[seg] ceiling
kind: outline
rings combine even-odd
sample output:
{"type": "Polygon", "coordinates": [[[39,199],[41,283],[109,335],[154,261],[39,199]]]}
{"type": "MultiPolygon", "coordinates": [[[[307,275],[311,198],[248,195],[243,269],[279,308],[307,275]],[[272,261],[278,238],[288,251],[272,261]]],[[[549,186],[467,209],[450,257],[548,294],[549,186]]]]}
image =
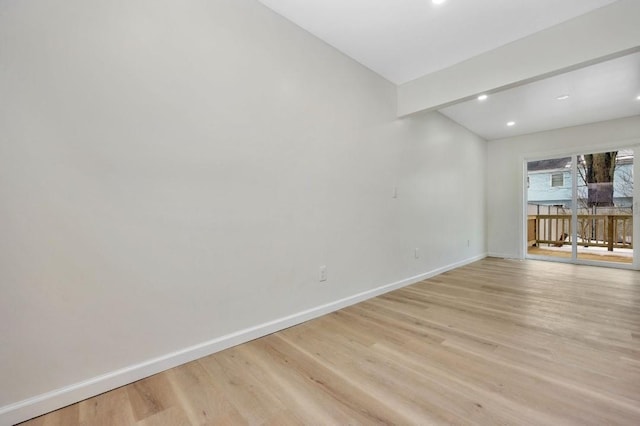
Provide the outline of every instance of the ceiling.
{"type": "Polygon", "coordinates": [[[263,4],[387,79],[397,84],[401,84],[491,50],[611,3],[616,0],[449,0],[436,6],[428,0],[260,0],[263,4]]]}
{"type": "Polygon", "coordinates": [[[484,138],[489,140],[554,129],[631,116],[640,114],[640,102],[637,98],[640,94],[640,52],[608,61],[490,95],[486,100],[480,101],[476,99],[456,104],[439,111],[484,138]],[[514,121],[515,125],[511,127],[507,126],[508,121],[514,121]],[[567,99],[557,100],[564,95],[569,95],[567,99]]]}
{"type": "MultiPolygon", "coordinates": [[[[260,0],[263,4],[392,82],[401,84],[456,64],[612,3],[617,0],[447,0],[438,6],[429,0],[260,0]]],[[[444,114],[484,138],[489,140],[636,115],[640,113],[640,52],[489,95],[485,101],[471,100],[439,110],[444,114]],[[560,95],[569,95],[568,99],[558,100],[560,95]],[[506,126],[508,121],[515,121],[515,126],[506,126]]]]}

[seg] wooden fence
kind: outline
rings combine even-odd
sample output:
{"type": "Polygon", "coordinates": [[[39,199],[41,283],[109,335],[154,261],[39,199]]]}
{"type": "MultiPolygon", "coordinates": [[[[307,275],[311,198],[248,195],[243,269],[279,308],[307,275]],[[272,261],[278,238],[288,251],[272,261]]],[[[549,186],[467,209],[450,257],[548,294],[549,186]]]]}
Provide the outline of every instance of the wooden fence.
{"type": "MultiPolygon", "coordinates": [[[[607,247],[610,252],[615,248],[632,248],[633,218],[631,214],[597,214],[593,215],[579,214],[577,218],[578,222],[577,236],[579,245],[585,247],[607,247]]],[[[558,214],[554,215],[528,215],[528,239],[529,245],[547,244],[559,247],[571,244],[572,226],[572,216],[568,214],[558,214]]]]}

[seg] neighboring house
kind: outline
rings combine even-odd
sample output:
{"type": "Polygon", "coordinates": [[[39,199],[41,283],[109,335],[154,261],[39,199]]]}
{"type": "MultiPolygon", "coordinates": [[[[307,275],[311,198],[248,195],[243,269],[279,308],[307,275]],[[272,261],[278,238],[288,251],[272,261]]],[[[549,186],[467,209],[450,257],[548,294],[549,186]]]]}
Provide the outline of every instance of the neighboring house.
{"type": "MultiPolygon", "coordinates": [[[[534,161],[528,162],[527,182],[528,186],[528,203],[531,204],[572,208],[572,192],[571,157],[557,159],[534,161]]],[[[618,154],[614,176],[614,203],[616,207],[632,207],[633,179],[633,152],[629,150],[621,150],[618,154]]],[[[587,199],[587,189],[579,169],[578,178],[578,198],[587,199]]]]}

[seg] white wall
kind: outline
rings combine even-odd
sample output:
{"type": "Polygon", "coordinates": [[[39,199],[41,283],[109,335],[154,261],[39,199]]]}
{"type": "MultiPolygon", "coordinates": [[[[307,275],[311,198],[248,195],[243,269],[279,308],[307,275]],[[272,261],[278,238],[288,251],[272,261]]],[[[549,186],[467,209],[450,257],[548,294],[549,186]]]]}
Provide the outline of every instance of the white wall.
{"type": "Polygon", "coordinates": [[[0,424],[21,419],[120,383],[107,380],[114,371],[129,380],[216,348],[206,345],[193,352],[189,347],[363,292],[463,262],[485,254],[485,142],[436,112],[396,120],[396,87],[251,0],[110,0],[7,0],[0,2],[0,394],[0,424]],[[317,280],[319,265],[328,265],[329,280],[321,285],[317,280]],[[159,356],[168,362],[143,364],[159,356]],[[421,259],[414,259],[413,248],[421,248],[421,259]],[[392,187],[397,186],[399,198],[392,199],[392,187]],[[63,388],[89,379],[80,387],[63,388]]]}
{"type": "MultiPolygon", "coordinates": [[[[531,159],[602,151],[624,147],[631,147],[640,144],[640,115],[628,118],[608,121],[492,141],[488,141],[487,184],[487,226],[488,251],[491,256],[524,258],[523,240],[524,160],[531,159]]],[[[636,227],[638,219],[634,223],[634,233],[640,235],[636,227]]]]}

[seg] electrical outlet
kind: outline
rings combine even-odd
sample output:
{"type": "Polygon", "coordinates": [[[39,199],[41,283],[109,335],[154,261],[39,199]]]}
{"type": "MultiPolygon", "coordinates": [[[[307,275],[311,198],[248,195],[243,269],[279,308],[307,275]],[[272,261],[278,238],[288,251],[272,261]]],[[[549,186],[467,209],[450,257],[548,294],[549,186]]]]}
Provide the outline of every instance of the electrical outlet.
{"type": "Polygon", "coordinates": [[[319,280],[320,282],[324,282],[327,281],[327,267],[324,265],[320,267],[319,272],[319,280]]]}
{"type": "Polygon", "coordinates": [[[470,240],[467,240],[467,247],[470,247],[470,240]]]}
{"type": "Polygon", "coordinates": [[[420,257],[420,252],[419,248],[415,248],[414,251],[414,255],[415,259],[419,259],[420,257]]]}
{"type": "Polygon", "coordinates": [[[397,199],[398,197],[398,190],[397,186],[394,186],[392,189],[392,198],[397,199]]]}

